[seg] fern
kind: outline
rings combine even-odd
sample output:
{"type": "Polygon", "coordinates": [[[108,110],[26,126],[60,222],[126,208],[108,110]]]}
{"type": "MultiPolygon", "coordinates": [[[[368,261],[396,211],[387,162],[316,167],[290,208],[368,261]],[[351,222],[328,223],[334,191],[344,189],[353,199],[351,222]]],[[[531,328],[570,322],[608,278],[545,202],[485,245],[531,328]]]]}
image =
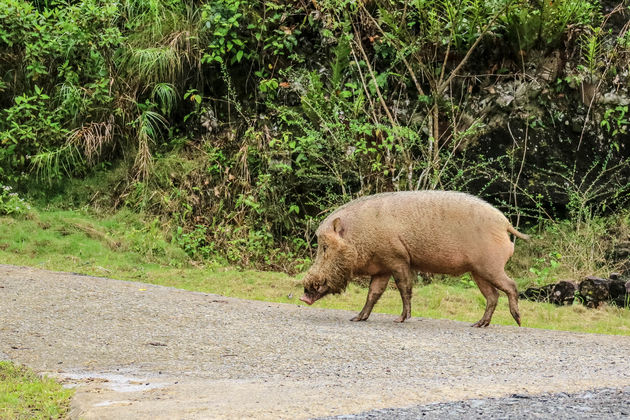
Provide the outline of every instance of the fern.
{"type": "Polygon", "coordinates": [[[178,96],[177,91],[173,85],[169,83],[159,83],[154,86],[152,91],[151,96],[152,101],[156,103],[160,107],[160,111],[165,115],[169,115],[175,108],[177,104],[178,96]]]}
{"type": "Polygon", "coordinates": [[[123,60],[123,65],[127,70],[128,74],[136,76],[136,78],[144,82],[153,83],[167,82],[174,83],[178,78],[181,73],[182,67],[182,61],[176,50],[172,48],[160,46],[161,47],[140,48],[130,47],[127,51],[123,60]]]}
{"type": "Polygon", "coordinates": [[[53,181],[61,178],[65,175],[70,176],[84,162],[80,152],[74,144],[67,143],[67,144],[59,148],[52,150],[43,151],[31,157],[31,166],[38,179],[46,182],[50,185],[53,181]]]}
{"type": "Polygon", "coordinates": [[[347,70],[349,63],[349,57],[351,52],[351,48],[348,36],[342,36],[334,50],[335,59],[332,65],[332,72],[331,83],[333,88],[339,88],[341,84],[343,76],[347,74],[347,70]]]}

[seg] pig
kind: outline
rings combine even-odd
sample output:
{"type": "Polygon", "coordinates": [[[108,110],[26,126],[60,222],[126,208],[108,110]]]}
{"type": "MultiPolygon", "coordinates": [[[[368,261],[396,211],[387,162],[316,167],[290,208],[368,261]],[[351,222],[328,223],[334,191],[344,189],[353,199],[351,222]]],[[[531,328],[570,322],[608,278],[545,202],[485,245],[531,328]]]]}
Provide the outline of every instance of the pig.
{"type": "Polygon", "coordinates": [[[509,234],[528,240],[528,236],[516,230],[500,211],[482,199],[462,192],[426,190],[382,193],[356,199],[334,210],[317,228],[318,247],[315,261],[303,279],[304,293],[300,300],[310,305],[328,294],[337,294],[343,291],[354,276],[371,276],[366,303],[363,308],[351,321],[366,321],[392,276],[402,297],[402,314],[394,321],[401,323],[411,317],[411,301],[413,281],[418,272],[447,274],[457,276],[469,272],[487,301],[483,317],[471,326],[484,327],[489,325],[498,301],[499,290],[507,294],[511,314],[518,325],[521,326],[516,283],[504,272],[504,266],[515,250],[509,234]]]}

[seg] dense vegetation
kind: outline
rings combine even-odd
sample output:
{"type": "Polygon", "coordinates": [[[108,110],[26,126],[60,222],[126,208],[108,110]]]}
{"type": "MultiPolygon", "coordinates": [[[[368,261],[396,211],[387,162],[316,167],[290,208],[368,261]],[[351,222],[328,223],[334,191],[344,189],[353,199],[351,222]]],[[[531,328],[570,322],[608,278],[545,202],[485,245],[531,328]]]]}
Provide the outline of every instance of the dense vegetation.
{"type": "MultiPolygon", "coordinates": [[[[308,260],[317,221],[330,209],[352,197],[383,191],[429,188],[464,190],[484,197],[512,215],[514,221],[538,226],[568,218],[570,227],[554,223],[556,231],[590,232],[583,243],[614,234],[617,218],[602,223],[598,217],[623,212],[630,202],[629,135],[630,42],[628,2],[581,0],[533,1],[509,0],[382,0],[363,2],[340,0],[215,0],[206,2],[170,0],[89,0],[47,1],[3,0],[0,9],[0,213],[27,213],[27,203],[53,203],[56,207],[106,209],[126,207],[154,219],[150,227],[168,231],[170,240],[194,258],[299,271],[308,260]]],[[[545,251],[539,271],[561,258],[545,251]]]]}

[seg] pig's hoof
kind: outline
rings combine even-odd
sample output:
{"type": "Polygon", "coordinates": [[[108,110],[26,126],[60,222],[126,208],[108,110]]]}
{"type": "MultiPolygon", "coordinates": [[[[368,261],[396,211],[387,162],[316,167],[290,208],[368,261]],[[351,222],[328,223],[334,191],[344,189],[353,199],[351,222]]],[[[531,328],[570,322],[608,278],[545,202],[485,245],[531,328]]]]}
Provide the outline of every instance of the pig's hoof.
{"type": "Polygon", "coordinates": [[[367,320],[367,316],[366,319],[359,315],[356,316],[350,319],[350,321],[354,322],[365,321],[367,320]]]}
{"type": "Polygon", "coordinates": [[[486,327],[491,323],[482,319],[475,323],[470,326],[472,327],[479,328],[486,327]]]}
{"type": "Polygon", "coordinates": [[[402,323],[408,318],[406,317],[401,316],[399,317],[393,321],[396,323],[402,323]]]}
{"type": "Polygon", "coordinates": [[[520,328],[521,324],[520,314],[516,313],[518,314],[514,315],[514,318],[520,328]]]}

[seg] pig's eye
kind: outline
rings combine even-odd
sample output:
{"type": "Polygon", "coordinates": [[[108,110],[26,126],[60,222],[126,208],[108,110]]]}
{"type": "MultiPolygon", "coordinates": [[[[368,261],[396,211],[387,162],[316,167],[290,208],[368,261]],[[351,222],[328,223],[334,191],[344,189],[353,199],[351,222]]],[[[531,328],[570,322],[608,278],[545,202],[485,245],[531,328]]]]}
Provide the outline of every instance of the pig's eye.
{"type": "Polygon", "coordinates": [[[328,246],[324,244],[323,246],[322,244],[322,251],[325,252],[327,251],[328,247],[328,246]]]}

